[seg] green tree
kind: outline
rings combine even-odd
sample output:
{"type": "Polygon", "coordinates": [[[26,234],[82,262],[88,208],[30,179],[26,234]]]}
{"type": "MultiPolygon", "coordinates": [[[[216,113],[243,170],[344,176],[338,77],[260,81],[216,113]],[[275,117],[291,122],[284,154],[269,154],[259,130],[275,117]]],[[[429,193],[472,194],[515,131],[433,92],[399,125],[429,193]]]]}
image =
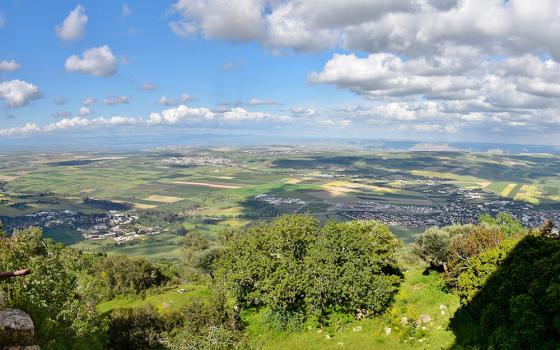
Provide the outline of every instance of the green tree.
{"type": "Polygon", "coordinates": [[[313,242],[305,259],[305,266],[307,274],[305,290],[306,294],[306,301],[311,312],[321,315],[327,315],[333,312],[341,312],[347,314],[355,314],[359,309],[368,312],[379,313],[390,305],[395,294],[398,290],[402,277],[396,261],[396,251],[400,246],[400,242],[396,239],[387,226],[375,221],[352,221],[344,223],[329,222],[323,227],[317,240],[313,242]]]}
{"type": "Polygon", "coordinates": [[[417,238],[414,247],[414,251],[418,256],[429,264],[433,268],[439,269],[443,268],[447,272],[447,263],[449,259],[449,249],[450,233],[446,230],[436,227],[430,227],[424,231],[424,233],[417,238]]]}
{"type": "Polygon", "coordinates": [[[509,238],[493,248],[488,250],[473,258],[470,267],[459,276],[459,290],[462,306],[455,315],[452,326],[460,343],[475,344],[482,348],[489,349],[557,349],[560,345],[560,274],[560,241],[543,236],[528,235],[521,238],[509,238]],[[461,332],[465,329],[474,330],[469,333],[461,332]]]}
{"type": "Polygon", "coordinates": [[[402,278],[396,263],[395,254],[399,243],[386,226],[372,221],[355,222],[339,224],[332,222],[322,227],[316,219],[309,216],[297,215],[280,217],[272,222],[254,226],[227,241],[223,253],[217,262],[216,281],[232,293],[241,306],[265,307],[283,314],[303,314],[309,316],[324,316],[334,311],[354,314],[358,310],[380,312],[389,304],[402,278]]]}
{"type": "Polygon", "coordinates": [[[0,282],[0,288],[6,293],[10,306],[26,311],[34,321],[39,345],[44,349],[103,349],[106,342],[106,323],[97,315],[96,306],[98,299],[97,290],[90,288],[82,272],[74,266],[73,261],[80,258],[74,252],[49,240],[43,240],[40,229],[29,229],[16,232],[10,238],[0,239],[0,270],[6,271],[24,268],[30,268],[32,272],[30,275],[0,282]]]}

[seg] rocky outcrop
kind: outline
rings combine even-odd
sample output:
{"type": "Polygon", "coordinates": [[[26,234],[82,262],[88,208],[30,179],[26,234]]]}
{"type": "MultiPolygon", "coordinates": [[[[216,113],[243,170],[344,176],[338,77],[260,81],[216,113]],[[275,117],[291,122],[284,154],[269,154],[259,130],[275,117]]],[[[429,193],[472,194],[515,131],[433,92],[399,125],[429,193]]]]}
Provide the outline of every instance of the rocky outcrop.
{"type": "Polygon", "coordinates": [[[34,325],[32,320],[29,315],[22,311],[17,309],[8,309],[0,310],[0,349],[37,349],[39,348],[28,347],[34,344],[34,325]]]}

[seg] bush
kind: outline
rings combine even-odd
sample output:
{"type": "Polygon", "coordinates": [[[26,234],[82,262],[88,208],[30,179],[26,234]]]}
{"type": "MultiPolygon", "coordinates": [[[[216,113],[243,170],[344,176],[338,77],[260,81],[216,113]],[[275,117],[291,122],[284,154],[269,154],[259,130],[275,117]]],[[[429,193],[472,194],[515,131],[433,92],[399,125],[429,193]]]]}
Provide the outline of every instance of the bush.
{"type": "Polygon", "coordinates": [[[162,334],[173,329],[181,324],[181,315],[176,313],[160,314],[152,305],[135,308],[121,308],[113,310],[110,315],[109,340],[109,345],[112,350],[121,350],[136,349],[140,350],[147,349],[166,349],[161,343],[162,334]]]}
{"type": "Polygon", "coordinates": [[[396,251],[400,244],[386,226],[372,221],[363,221],[344,223],[328,223],[323,228],[315,218],[300,215],[282,217],[270,223],[255,226],[227,241],[224,250],[217,263],[216,281],[230,291],[240,305],[247,307],[266,307],[282,315],[303,314],[307,316],[326,316],[333,312],[354,314],[359,311],[379,313],[389,305],[402,277],[396,262],[396,251]]]}
{"type": "Polygon", "coordinates": [[[424,233],[417,237],[414,248],[414,252],[423,260],[430,264],[432,268],[447,270],[447,264],[449,257],[449,247],[450,235],[448,231],[435,227],[427,228],[424,233]]]}
{"type": "Polygon", "coordinates": [[[93,271],[98,277],[102,287],[101,289],[106,299],[110,299],[123,294],[140,294],[150,288],[163,285],[169,281],[170,277],[164,274],[163,270],[159,266],[155,265],[144,258],[133,258],[121,256],[108,256],[99,260],[93,271]]]}
{"type": "Polygon", "coordinates": [[[37,340],[42,349],[62,350],[67,349],[104,349],[106,341],[107,324],[97,314],[98,291],[92,287],[92,281],[82,269],[84,257],[76,251],[42,238],[42,232],[38,229],[29,229],[13,233],[13,237],[0,239],[0,271],[7,271],[25,268],[30,268],[32,272],[29,276],[0,281],[0,289],[6,293],[10,306],[21,309],[28,313],[34,322],[37,340]]]}
{"type": "Polygon", "coordinates": [[[547,238],[529,235],[518,241],[510,239],[474,258],[471,267],[459,277],[459,287],[463,305],[454,318],[452,326],[459,334],[458,340],[463,343],[476,343],[486,348],[529,349],[557,349],[560,344],[560,273],[560,241],[547,238]],[[474,335],[460,335],[463,328],[474,328],[474,335]]]}

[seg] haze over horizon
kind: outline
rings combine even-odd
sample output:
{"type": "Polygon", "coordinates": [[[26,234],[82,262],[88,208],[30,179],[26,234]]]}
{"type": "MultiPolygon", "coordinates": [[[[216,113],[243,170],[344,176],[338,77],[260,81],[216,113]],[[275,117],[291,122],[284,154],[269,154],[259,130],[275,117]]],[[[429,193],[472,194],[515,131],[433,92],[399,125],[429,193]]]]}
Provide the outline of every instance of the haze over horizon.
{"type": "Polygon", "coordinates": [[[124,1],[120,2],[80,1],[34,2],[13,0],[0,3],[0,145],[44,145],[55,142],[72,147],[92,142],[152,144],[213,135],[231,135],[256,140],[315,139],[319,138],[408,140],[438,144],[462,142],[502,143],[558,146],[560,130],[560,0],[541,0],[538,7],[530,0],[237,0],[124,1]]]}

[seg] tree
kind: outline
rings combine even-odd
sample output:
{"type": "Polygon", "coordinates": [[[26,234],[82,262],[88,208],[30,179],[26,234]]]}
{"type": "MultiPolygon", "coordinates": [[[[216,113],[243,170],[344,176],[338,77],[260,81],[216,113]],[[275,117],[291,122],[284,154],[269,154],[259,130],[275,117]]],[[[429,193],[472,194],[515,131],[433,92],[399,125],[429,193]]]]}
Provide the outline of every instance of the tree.
{"type": "Polygon", "coordinates": [[[523,227],[520,221],[516,219],[510,214],[506,212],[500,212],[494,219],[491,215],[487,214],[482,215],[479,219],[479,222],[484,225],[491,226],[495,226],[499,227],[500,231],[503,232],[506,237],[510,237],[515,235],[527,233],[527,229],[523,227]]]}
{"type": "Polygon", "coordinates": [[[451,325],[458,336],[459,343],[466,344],[472,343],[486,349],[557,349],[560,345],[560,274],[560,241],[543,236],[528,235],[521,238],[509,238],[494,248],[488,250],[473,258],[468,269],[459,276],[458,286],[461,297],[462,306],[456,313],[451,325]],[[466,328],[474,330],[468,334],[460,331],[466,328]]]}
{"type": "Polygon", "coordinates": [[[439,269],[442,268],[447,272],[447,263],[449,259],[449,247],[450,235],[448,231],[435,227],[427,228],[424,233],[417,238],[414,247],[414,251],[418,256],[429,264],[433,268],[439,269]]]}
{"type": "Polygon", "coordinates": [[[374,313],[381,312],[390,302],[401,280],[401,275],[396,262],[396,250],[400,243],[385,225],[372,221],[341,223],[330,222],[323,226],[313,217],[301,215],[281,217],[270,223],[257,225],[240,234],[233,236],[225,245],[223,253],[217,262],[216,281],[232,294],[241,306],[252,307],[266,307],[277,313],[327,316],[334,311],[353,314],[360,309],[374,313]]]}
{"type": "Polygon", "coordinates": [[[375,221],[353,221],[344,223],[329,222],[323,227],[319,236],[310,247],[304,262],[307,273],[306,300],[310,312],[321,316],[336,312],[351,314],[364,310],[368,312],[379,313],[390,305],[399,286],[402,278],[396,259],[396,250],[400,247],[400,243],[393,235],[387,226],[375,221]]]}

